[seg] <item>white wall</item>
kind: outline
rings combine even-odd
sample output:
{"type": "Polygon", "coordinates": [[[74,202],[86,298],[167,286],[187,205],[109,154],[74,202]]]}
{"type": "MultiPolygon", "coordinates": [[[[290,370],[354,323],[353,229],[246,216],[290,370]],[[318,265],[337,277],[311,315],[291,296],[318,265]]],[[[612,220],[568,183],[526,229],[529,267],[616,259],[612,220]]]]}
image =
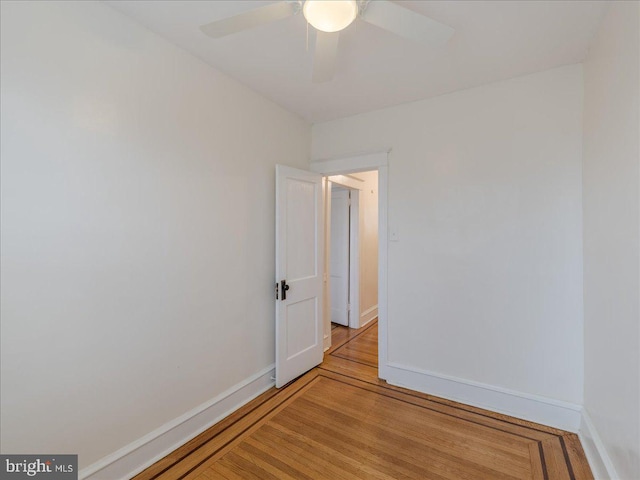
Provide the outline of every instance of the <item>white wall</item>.
{"type": "Polygon", "coordinates": [[[397,232],[399,241],[389,243],[388,312],[388,361],[416,372],[423,372],[576,404],[582,403],[583,371],[581,175],[582,66],[575,65],[313,126],[312,155],[314,159],[337,157],[360,151],[381,151],[392,147],[389,159],[389,228],[397,232]]]}
{"type": "Polygon", "coordinates": [[[360,326],[377,317],[378,295],[378,171],[356,173],[355,175],[365,181],[360,193],[360,213],[359,217],[360,231],[360,326]]]}
{"type": "Polygon", "coordinates": [[[585,370],[585,412],[593,430],[585,429],[586,437],[596,437],[596,443],[602,442],[604,460],[612,476],[627,480],[640,479],[640,336],[639,229],[640,201],[639,184],[640,132],[639,113],[640,65],[639,4],[635,2],[613,2],[590,49],[585,65],[584,155],[583,174],[584,226],[585,370]]]}
{"type": "Polygon", "coordinates": [[[1,348],[2,452],[79,453],[82,468],[219,394],[274,363],[274,163],[308,166],[311,128],[305,122],[211,68],[99,2],[1,2],[2,165],[2,343],[1,348]]]}

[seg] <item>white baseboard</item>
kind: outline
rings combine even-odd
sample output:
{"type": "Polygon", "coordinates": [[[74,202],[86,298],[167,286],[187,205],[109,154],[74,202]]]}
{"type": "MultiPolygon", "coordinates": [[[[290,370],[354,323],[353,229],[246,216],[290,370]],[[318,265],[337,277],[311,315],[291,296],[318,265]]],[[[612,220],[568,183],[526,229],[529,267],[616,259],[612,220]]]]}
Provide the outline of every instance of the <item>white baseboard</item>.
{"type": "Polygon", "coordinates": [[[581,418],[581,406],[576,404],[511,390],[458,378],[421,370],[389,362],[385,369],[387,383],[419,391],[462,403],[573,432],[579,432],[581,418]]]}
{"type": "Polygon", "coordinates": [[[377,304],[361,313],[360,318],[359,326],[361,328],[376,318],[377,318],[378,314],[378,306],[377,304]]]}
{"type": "Polygon", "coordinates": [[[83,469],[79,473],[79,479],[98,480],[105,480],[128,479],[139,473],[177,448],[193,438],[273,386],[274,365],[265,369],[179,417],[167,423],[139,439],[83,469]]]}
{"type": "Polygon", "coordinates": [[[612,462],[600,437],[590,417],[585,409],[582,410],[582,422],[579,434],[580,439],[595,480],[613,480],[619,478],[612,462]]]}

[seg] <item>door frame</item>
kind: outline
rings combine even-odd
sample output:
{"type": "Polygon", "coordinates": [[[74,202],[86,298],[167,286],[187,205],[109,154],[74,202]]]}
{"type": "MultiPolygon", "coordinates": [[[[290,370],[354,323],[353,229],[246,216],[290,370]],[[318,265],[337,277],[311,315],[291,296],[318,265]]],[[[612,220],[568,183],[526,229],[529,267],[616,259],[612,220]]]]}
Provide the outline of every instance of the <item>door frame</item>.
{"type": "Polygon", "coordinates": [[[388,376],[388,287],[387,283],[388,273],[388,159],[391,149],[381,151],[357,154],[330,159],[311,161],[310,169],[325,176],[354,173],[374,170],[378,170],[378,377],[385,380],[388,376]]]}

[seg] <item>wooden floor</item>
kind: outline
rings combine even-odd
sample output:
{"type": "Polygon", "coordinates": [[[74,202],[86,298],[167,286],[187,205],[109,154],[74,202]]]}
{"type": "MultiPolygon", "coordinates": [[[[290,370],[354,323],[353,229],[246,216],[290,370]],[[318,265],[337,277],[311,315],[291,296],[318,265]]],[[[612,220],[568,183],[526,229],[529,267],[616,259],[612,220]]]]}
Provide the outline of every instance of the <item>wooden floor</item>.
{"type": "Polygon", "coordinates": [[[326,353],[323,364],[280,390],[273,388],[135,477],[135,480],[216,479],[294,480],[307,479],[345,480],[356,479],[395,479],[472,480],[487,479],[582,480],[593,479],[577,436],[570,433],[389,385],[377,378],[377,325],[373,323],[360,331],[338,326],[332,329],[333,347],[326,353]]]}

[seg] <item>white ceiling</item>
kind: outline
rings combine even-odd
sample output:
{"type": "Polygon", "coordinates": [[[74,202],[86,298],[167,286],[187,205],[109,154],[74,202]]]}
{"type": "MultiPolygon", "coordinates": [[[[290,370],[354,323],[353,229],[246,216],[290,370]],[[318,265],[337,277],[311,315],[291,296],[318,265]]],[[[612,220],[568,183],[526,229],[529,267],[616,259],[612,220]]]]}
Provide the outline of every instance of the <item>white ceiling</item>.
{"type": "Polygon", "coordinates": [[[314,38],[311,26],[308,51],[306,45],[306,21],[300,15],[215,40],[200,32],[198,26],[272,2],[250,1],[166,1],[117,0],[106,3],[244,84],[312,122],[334,119],[488,83],[583,60],[605,10],[607,1],[556,0],[552,1],[401,1],[397,3],[453,27],[456,32],[446,47],[431,48],[416,44],[358,20],[341,33],[335,77],[330,83],[314,84],[311,80],[314,38]]]}

